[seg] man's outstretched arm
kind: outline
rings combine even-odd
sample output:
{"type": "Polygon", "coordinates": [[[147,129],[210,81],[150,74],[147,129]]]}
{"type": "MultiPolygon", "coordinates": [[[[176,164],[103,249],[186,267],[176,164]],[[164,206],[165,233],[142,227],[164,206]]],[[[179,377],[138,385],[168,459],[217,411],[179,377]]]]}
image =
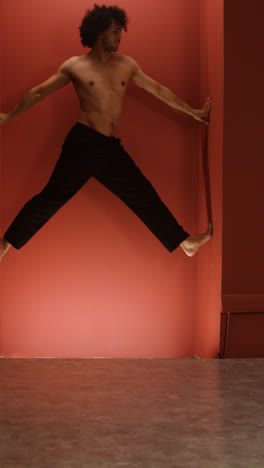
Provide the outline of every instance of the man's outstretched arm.
{"type": "Polygon", "coordinates": [[[39,85],[33,88],[25,94],[23,98],[16,104],[14,108],[7,113],[0,113],[0,125],[10,120],[16,116],[27,110],[31,107],[39,102],[39,101],[53,92],[69,83],[71,79],[69,71],[69,64],[71,59],[68,59],[60,66],[56,73],[47,80],[39,85]]]}
{"type": "Polygon", "coordinates": [[[210,109],[211,100],[208,97],[203,109],[194,109],[175,95],[173,92],[150,77],[144,73],[136,61],[129,56],[132,66],[132,73],[129,79],[138,86],[144,89],[166,103],[172,107],[185,113],[193,117],[197,120],[202,121],[208,125],[207,117],[210,109]]]}

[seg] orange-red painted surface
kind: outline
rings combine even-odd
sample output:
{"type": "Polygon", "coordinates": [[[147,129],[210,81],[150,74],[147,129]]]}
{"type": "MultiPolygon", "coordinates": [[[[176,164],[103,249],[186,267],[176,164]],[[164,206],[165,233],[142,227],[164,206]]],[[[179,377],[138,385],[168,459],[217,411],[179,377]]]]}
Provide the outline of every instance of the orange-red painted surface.
{"type": "MultiPolygon", "coordinates": [[[[115,196],[93,179],[71,200],[20,250],[10,249],[1,264],[1,355],[16,357],[46,356],[63,357],[107,356],[112,357],[180,357],[184,356],[217,357],[220,343],[222,216],[223,26],[223,1],[169,0],[157,1],[153,9],[153,0],[119,0],[118,5],[126,9],[130,22],[119,52],[133,56],[145,72],[194,108],[202,107],[207,96],[212,98],[211,125],[208,130],[208,151],[202,153],[201,145],[204,140],[205,125],[170,107],[131,83],[128,90],[117,134],[128,152],[153,184],[160,196],[183,227],[193,235],[206,230],[210,211],[214,225],[214,238],[193,258],[187,257],[180,247],[171,255],[136,216],[115,196]]],[[[77,3],[47,0],[38,2],[1,2],[2,94],[1,111],[6,112],[14,106],[28,90],[50,77],[62,62],[71,56],[89,52],[80,44],[78,28],[85,11],[95,3],[81,0],[77,3]]],[[[1,234],[5,231],[23,205],[44,187],[57,161],[65,136],[78,118],[79,104],[72,85],[68,85],[2,127],[2,169],[1,234]]],[[[114,3],[104,0],[106,6],[114,3]]]]}

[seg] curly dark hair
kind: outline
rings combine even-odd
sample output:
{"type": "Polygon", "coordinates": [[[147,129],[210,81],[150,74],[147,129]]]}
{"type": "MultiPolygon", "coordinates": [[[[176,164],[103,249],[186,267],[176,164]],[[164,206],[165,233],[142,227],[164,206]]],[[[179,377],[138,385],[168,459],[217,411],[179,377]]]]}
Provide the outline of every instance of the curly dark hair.
{"type": "Polygon", "coordinates": [[[97,40],[98,36],[109,28],[114,20],[127,32],[127,27],[128,19],[125,11],[116,6],[111,6],[107,7],[103,4],[101,7],[95,4],[93,10],[87,10],[85,15],[82,20],[81,26],[78,28],[80,31],[81,42],[84,47],[93,47],[97,40]]]}

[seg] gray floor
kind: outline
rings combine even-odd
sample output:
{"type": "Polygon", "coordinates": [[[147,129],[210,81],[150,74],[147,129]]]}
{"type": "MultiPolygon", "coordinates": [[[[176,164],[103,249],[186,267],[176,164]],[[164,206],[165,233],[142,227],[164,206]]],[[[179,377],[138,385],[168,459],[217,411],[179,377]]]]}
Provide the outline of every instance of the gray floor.
{"type": "Polygon", "coordinates": [[[12,467],[57,468],[138,467],[151,468],[180,467],[209,468],[264,467],[264,359],[235,359],[217,360],[157,358],[151,359],[0,359],[0,468],[12,467]]]}

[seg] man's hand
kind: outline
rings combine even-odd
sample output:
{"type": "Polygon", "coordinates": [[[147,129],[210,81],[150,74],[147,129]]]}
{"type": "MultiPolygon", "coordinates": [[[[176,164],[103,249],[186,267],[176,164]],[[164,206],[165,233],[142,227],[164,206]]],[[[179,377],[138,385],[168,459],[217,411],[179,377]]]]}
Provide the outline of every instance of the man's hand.
{"type": "Polygon", "coordinates": [[[199,109],[195,110],[194,108],[192,115],[195,119],[204,123],[209,126],[209,114],[211,105],[211,101],[210,97],[208,97],[204,105],[203,109],[199,109]]]}
{"type": "Polygon", "coordinates": [[[0,112],[0,125],[3,124],[9,120],[8,118],[8,114],[5,114],[0,112]]]}

